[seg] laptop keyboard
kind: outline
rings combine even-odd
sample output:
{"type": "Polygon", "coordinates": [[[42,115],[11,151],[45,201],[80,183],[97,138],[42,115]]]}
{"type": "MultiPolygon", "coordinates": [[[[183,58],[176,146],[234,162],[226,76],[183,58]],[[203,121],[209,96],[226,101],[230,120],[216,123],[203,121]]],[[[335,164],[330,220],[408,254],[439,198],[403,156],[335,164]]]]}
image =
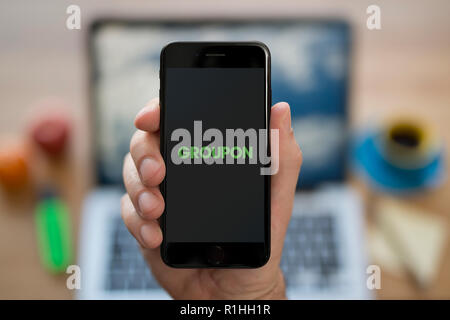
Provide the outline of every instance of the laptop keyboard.
{"type": "MultiPolygon", "coordinates": [[[[336,232],[336,225],[335,216],[322,214],[320,215],[309,215],[293,216],[290,222],[286,236],[281,265],[288,288],[292,286],[306,289],[313,288],[325,289],[336,285],[335,276],[339,271],[340,265],[338,251],[338,238],[336,232]]],[[[112,238],[108,271],[106,275],[106,289],[111,291],[120,290],[144,290],[158,288],[160,287],[151,274],[140,252],[135,240],[128,231],[121,218],[117,217],[114,221],[112,232],[112,238]]]]}
{"type": "Polygon", "coordinates": [[[335,277],[339,270],[339,257],[337,249],[338,239],[336,232],[336,224],[335,217],[328,215],[317,215],[311,216],[305,215],[293,217],[290,222],[286,235],[281,264],[281,268],[284,274],[287,287],[293,286],[300,287],[312,287],[325,289],[336,284],[335,277]]]}
{"type": "Polygon", "coordinates": [[[159,284],[155,280],[141,254],[135,239],[131,235],[119,215],[114,221],[112,231],[111,253],[109,261],[109,265],[106,282],[106,289],[111,291],[118,290],[142,290],[159,288],[159,284]]]}

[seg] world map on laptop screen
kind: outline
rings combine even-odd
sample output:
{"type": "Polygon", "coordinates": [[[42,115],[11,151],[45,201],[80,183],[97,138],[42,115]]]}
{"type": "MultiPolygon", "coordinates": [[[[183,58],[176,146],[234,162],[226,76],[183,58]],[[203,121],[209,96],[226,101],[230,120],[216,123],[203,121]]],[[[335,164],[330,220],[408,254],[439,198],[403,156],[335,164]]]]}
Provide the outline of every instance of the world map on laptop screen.
{"type": "Polygon", "coordinates": [[[239,23],[235,22],[215,23],[134,23],[106,21],[95,25],[90,32],[92,80],[92,99],[95,121],[95,140],[96,166],[99,182],[103,184],[120,184],[122,180],[122,163],[124,155],[129,151],[129,141],[135,129],[133,123],[135,116],[148,100],[158,96],[159,84],[158,76],[160,52],[163,46],[172,41],[262,41],[270,48],[272,60],[272,102],[286,101],[290,104],[293,116],[292,123],[297,140],[302,148],[304,160],[299,181],[299,187],[311,187],[326,182],[344,180],[347,149],[347,97],[350,55],[350,31],[347,23],[336,21],[307,21],[239,23]]]}

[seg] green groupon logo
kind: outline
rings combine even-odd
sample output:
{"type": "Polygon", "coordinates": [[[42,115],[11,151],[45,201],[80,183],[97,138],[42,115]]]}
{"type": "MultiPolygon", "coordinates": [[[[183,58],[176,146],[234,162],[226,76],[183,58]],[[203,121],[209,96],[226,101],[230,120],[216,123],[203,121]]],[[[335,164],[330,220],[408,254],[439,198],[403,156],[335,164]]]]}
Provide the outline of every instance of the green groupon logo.
{"type": "Polygon", "coordinates": [[[266,175],[276,174],[278,168],[278,161],[272,162],[272,157],[278,158],[278,129],[270,129],[271,152],[269,152],[269,134],[267,129],[241,128],[220,130],[216,128],[209,128],[203,132],[202,121],[195,120],[193,128],[193,136],[191,136],[191,132],[185,128],[179,128],[172,131],[170,138],[171,141],[177,143],[171,148],[170,155],[173,164],[178,165],[197,165],[204,164],[211,165],[260,164],[260,175],[266,175]]]}
{"type": "Polygon", "coordinates": [[[178,155],[181,159],[185,159],[189,158],[194,159],[206,159],[210,158],[217,159],[221,158],[222,159],[229,155],[235,159],[253,159],[253,147],[243,147],[235,146],[231,148],[227,146],[223,146],[215,147],[205,146],[200,148],[195,146],[187,147],[183,146],[179,148],[178,155]]]}

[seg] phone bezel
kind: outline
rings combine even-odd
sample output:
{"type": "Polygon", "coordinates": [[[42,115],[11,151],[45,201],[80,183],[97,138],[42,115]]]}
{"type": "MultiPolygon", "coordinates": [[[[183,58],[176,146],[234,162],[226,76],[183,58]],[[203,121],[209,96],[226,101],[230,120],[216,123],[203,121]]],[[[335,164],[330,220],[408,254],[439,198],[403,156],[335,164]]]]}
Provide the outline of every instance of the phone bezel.
{"type": "MultiPolygon", "coordinates": [[[[171,42],[161,50],[160,67],[160,104],[161,108],[160,121],[160,139],[161,153],[165,162],[167,161],[165,122],[165,105],[164,101],[165,91],[165,73],[167,67],[188,68],[259,68],[263,67],[265,71],[265,128],[269,129],[270,119],[271,97],[270,74],[270,51],[262,42],[171,42]]],[[[166,234],[165,211],[159,220],[163,234],[163,241],[161,245],[161,258],[169,266],[179,268],[256,268],[265,265],[270,257],[270,175],[264,176],[265,196],[263,200],[265,205],[264,219],[265,223],[264,242],[258,243],[218,243],[214,242],[188,243],[168,243],[164,236],[166,234]]],[[[166,198],[166,178],[160,186],[164,199],[166,198]]],[[[266,142],[270,146],[270,140],[266,142]]]]}

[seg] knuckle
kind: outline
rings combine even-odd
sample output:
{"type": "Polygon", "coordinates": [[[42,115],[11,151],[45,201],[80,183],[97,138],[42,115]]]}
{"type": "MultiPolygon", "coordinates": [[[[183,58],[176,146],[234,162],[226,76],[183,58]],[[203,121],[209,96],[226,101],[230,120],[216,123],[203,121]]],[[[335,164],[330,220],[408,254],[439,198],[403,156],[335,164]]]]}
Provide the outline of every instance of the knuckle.
{"type": "Polygon", "coordinates": [[[123,161],[124,163],[125,164],[127,160],[127,158],[131,157],[130,156],[130,153],[128,152],[124,157],[123,161]]]}
{"type": "Polygon", "coordinates": [[[302,163],[303,157],[302,151],[299,145],[296,143],[295,157],[297,162],[300,164],[302,163]]]}
{"type": "Polygon", "coordinates": [[[300,169],[303,159],[302,151],[297,142],[294,139],[294,144],[292,150],[292,156],[291,160],[293,165],[298,168],[298,170],[300,169]]]}
{"type": "Polygon", "coordinates": [[[143,141],[145,136],[145,132],[140,130],[137,130],[133,135],[130,141],[130,152],[131,154],[135,154],[137,149],[139,146],[143,141]]]}
{"type": "Polygon", "coordinates": [[[127,153],[124,158],[123,163],[122,174],[124,182],[126,182],[127,175],[128,169],[127,171],[128,165],[128,164],[130,157],[130,153],[127,153]]]}
{"type": "Polygon", "coordinates": [[[131,214],[128,204],[127,206],[127,201],[128,203],[129,199],[127,195],[124,195],[121,200],[121,216],[126,226],[129,226],[130,224],[130,212],[131,214]]]}
{"type": "Polygon", "coordinates": [[[296,161],[298,168],[298,170],[300,170],[303,160],[303,156],[301,148],[300,148],[297,143],[296,152],[296,161]]]}
{"type": "Polygon", "coordinates": [[[125,205],[126,197],[129,195],[125,194],[123,195],[122,195],[120,203],[121,203],[121,209],[123,212],[125,205]]]}

